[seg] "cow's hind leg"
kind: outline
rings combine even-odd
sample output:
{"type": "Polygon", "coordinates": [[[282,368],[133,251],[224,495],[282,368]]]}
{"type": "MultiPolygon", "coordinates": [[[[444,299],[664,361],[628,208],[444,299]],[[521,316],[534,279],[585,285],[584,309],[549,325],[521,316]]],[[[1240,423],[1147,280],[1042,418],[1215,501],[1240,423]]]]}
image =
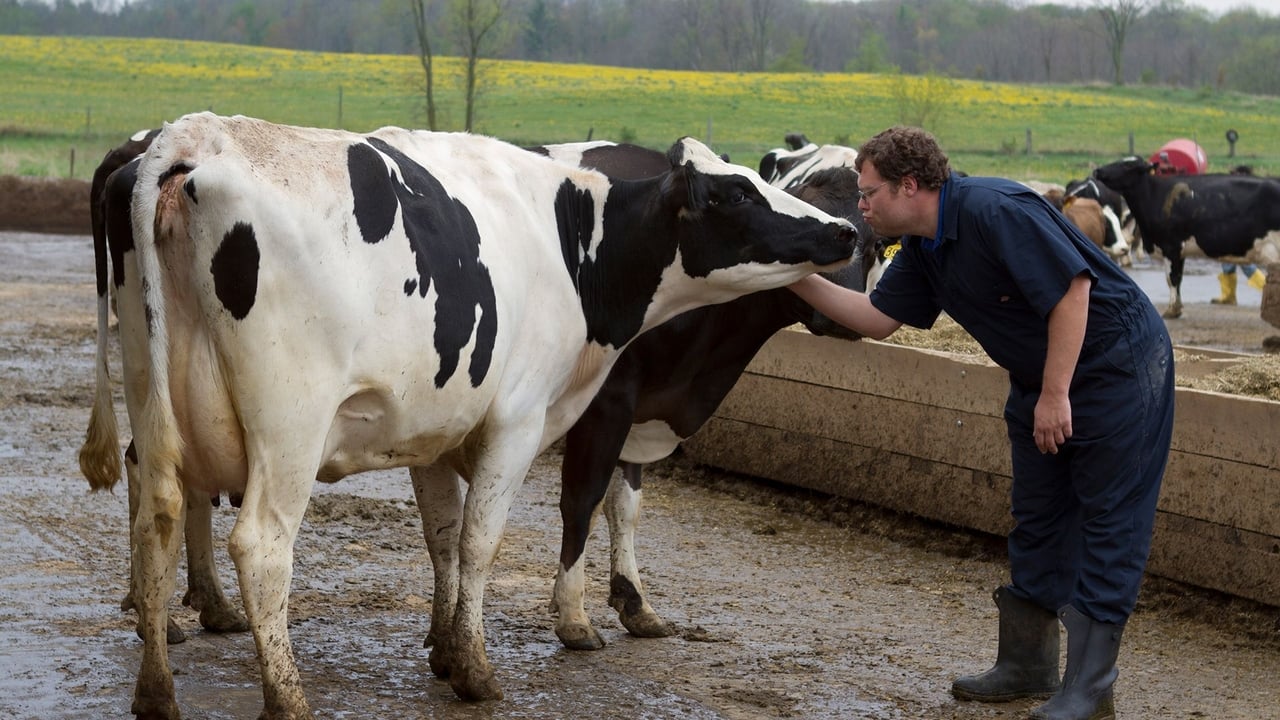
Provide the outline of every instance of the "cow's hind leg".
{"type": "Polygon", "coordinates": [[[150,470],[150,477],[140,474],[136,521],[130,528],[134,545],[131,560],[135,604],[139,615],[139,629],[143,642],[143,656],[136,683],[132,711],[135,716],[148,720],[179,718],[172,675],[167,654],[166,623],[168,619],[168,603],[174,592],[181,538],[180,525],[184,522],[182,496],[172,462],[161,461],[165,468],[150,470]]]}
{"type": "Polygon", "coordinates": [[[463,507],[463,522],[458,544],[459,572],[459,589],[449,644],[450,684],[456,694],[465,701],[502,700],[503,693],[495,677],[484,646],[483,607],[484,592],[490,570],[498,552],[509,510],[538,451],[543,430],[538,417],[536,423],[532,421],[495,431],[476,443],[477,447],[489,448],[488,452],[475,459],[463,507]]]}
{"type": "MultiPolygon", "coordinates": [[[[320,457],[322,447],[302,448],[281,458],[279,450],[250,446],[248,450],[248,480],[245,494],[229,543],[230,553],[235,563],[243,601],[257,649],[265,705],[260,720],[298,720],[313,717],[303,691],[287,626],[288,598],[293,566],[293,547],[314,483],[317,467],[297,458],[320,457]]],[[[323,437],[325,433],[306,427],[293,428],[299,437],[323,437]]]]}
{"type": "Polygon", "coordinates": [[[422,520],[424,537],[432,563],[434,579],[430,628],[423,646],[431,649],[429,661],[433,673],[442,678],[449,678],[450,672],[447,662],[450,652],[447,645],[458,594],[458,545],[462,524],[462,489],[457,474],[441,464],[425,467],[411,467],[410,472],[416,500],[422,520]]]}
{"type": "Polygon", "coordinates": [[[198,611],[201,625],[207,630],[218,633],[241,632],[249,629],[247,620],[227,598],[219,581],[213,556],[211,519],[212,509],[209,494],[187,490],[186,496],[187,509],[185,531],[188,565],[188,589],[182,603],[198,611]]]}
{"type": "Polygon", "coordinates": [[[635,463],[623,463],[624,483],[615,479],[610,485],[605,506],[610,531],[611,555],[610,605],[618,611],[620,620],[629,633],[635,636],[648,638],[667,637],[674,633],[674,627],[658,615],[646,599],[635,559],[634,541],[641,500],[641,483],[642,465],[635,463]]]}
{"type": "MultiPolygon", "coordinates": [[[[136,544],[133,534],[133,530],[137,515],[140,489],[138,471],[138,462],[135,443],[131,440],[125,452],[125,469],[127,480],[127,495],[129,511],[130,547],[131,555],[136,544]]],[[[137,610],[136,598],[137,592],[136,571],[131,558],[130,565],[130,579],[128,592],[121,602],[120,607],[122,611],[137,610]]],[[[176,623],[172,617],[168,615],[166,626],[166,643],[171,644],[180,644],[188,638],[176,623]]],[[[144,637],[140,620],[135,631],[140,640],[144,637]]]]}

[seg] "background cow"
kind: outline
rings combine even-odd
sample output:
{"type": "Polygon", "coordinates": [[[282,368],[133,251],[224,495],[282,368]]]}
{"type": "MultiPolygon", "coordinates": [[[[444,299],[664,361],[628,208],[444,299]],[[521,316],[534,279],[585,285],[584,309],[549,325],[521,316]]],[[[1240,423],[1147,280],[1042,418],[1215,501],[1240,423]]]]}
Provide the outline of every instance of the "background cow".
{"type": "Polygon", "coordinates": [[[289,644],[286,618],[292,544],[314,483],[372,469],[410,466],[435,574],[430,665],[466,700],[502,697],[484,650],[481,614],[484,582],[498,547],[507,510],[533,457],[568,429],[592,398],[622,349],[641,332],[693,307],[792,282],[810,272],[845,264],[853,251],[853,227],[762,183],[752,171],[727,164],[694,140],[679,141],[669,152],[672,168],[660,177],[628,183],[558,163],[489,138],[385,129],[365,135],[275,125],[254,119],[200,113],[166,126],[137,166],[136,177],[116,174],[106,197],[130,197],[138,277],[117,289],[127,397],[141,398],[135,428],[142,485],[135,529],[144,648],[134,705],[135,715],[177,717],[163,631],[173,580],[184,484],[244,493],[230,545],[261,664],[266,716],[309,716],[289,644]]]}
{"type": "Polygon", "coordinates": [[[1130,252],[1121,259],[1121,265],[1128,266],[1132,264],[1132,255],[1138,250],[1136,237],[1126,231],[1126,227],[1131,226],[1132,221],[1122,195],[1094,178],[1088,178],[1069,181],[1065,186],[1065,198],[1075,198],[1090,199],[1100,203],[1106,224],[1106,238],[1103,244],[1107,247],[1118,247],[1123,244],[1130,252]]]}
{"type": "Polygon", "coordinates": [[[1050,190],[1043,193],[1044,197],[1078,227],[1086,237],[1120,264],[1126,266],[1131,264],[1129,257],[1129,247],[1120,228],[1118,219],[1104,206],[1096,200],[1076,195],[1067,195],[1061,190],[1050,190]]]}
{"type": "Polygon", "coordinates": [[[759,174],[766,182],[785,189],[804,182],[805,178],[822,169],[836,167],[854,168],[857,154],[855,149],[839,145],[818,145],[810,141],[802,134],[786,134],[785,139],[787,147],[770,150],[762,158],[759,164],[759,174]]]}
{"type": "Polygon", "coordinates": [[[1266,178],[1219,174],[1172,176],[1152,174],[1156,166],[1140,157],[1129,157],[1096,169],[1093,174],[1095,178],[1123,195],[1141,233],[1142,242],[1149,255],[1158,247],[1170,264],[1168,278],[1172,297],[1163,317],[1176,318],[1182,315],[1180,288],[1185,261],[1182,245],[1193,236],[1202,252],[1212,258],[1237,258],[1244,262],[1259,242],[1264,240],[1269,232],[1280,230],[1280,182],[1266,178]]]}
{"type": "MultiPolygon", "coordinates": [[[[113,175],[118,172],[131,175],[136,172],[136,162],[160,130],[139,131],[122,145],[108,152],[95,170],[90,187],[91,233],[94,241],[98,312],[98,338],[106,338],[110,315],[108,284],[113,281],[117,289],[125,283],[126,275],[137,271],[132,258],[133,242],[130,229],[129,197],[116,197],[109,203],[105,192],[113,175]],[[108,257],[114,270],[113,280],[109,280],[108,257]],[[109,223],[108,210],[114,211],[109,223]]],[[[187,554],[188,588],[181,601],[199,612],[199,621],[205,629],[218,633],[248,631],[247,620],[226,596],[217,575],[212,546],[211,507],[217,505],[218,497],[187,490],[183,532],[187,554]]],[[[92,490],[111,489],[121,477],[120,455],[117,444],[118,430],[109,396],[99,393],[95,397],[85,442],[79,454],[81,469],[92,490]]],[[[124,455],[130,529],[136,517],[139,492],[136,449],[131,441],[124,455]]],[[[107,344],[99,342],[96,363],[98,388],[109,384],[107,344]]],[[[126,611],[135,608],[136,581],[131,562],[129,591],[121,603],[121,609],[126,611]]],[[[168,643],[180,643],[187,637],[170,617],[165,631],[168,643]]],[[[130,419],[136,417],[140,409],[127,402],[130,419]]],[[[132,180],[114,183],[115,188],[128,188],[132,180]]]]}

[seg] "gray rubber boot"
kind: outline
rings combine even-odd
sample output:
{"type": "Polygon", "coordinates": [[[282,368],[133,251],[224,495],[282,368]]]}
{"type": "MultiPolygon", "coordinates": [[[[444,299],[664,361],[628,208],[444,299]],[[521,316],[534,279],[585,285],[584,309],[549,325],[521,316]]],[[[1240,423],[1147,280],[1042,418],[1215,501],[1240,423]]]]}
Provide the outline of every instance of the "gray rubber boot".
{"type": "Polygon", "coordinates": [[[996,665],[984,673],[960,677],[953,682],[952,693],[957,699],[987,702],[1004,702],[1029,697],[1048,697],[1060,688],[1058,669],[1059,655],[1059,636],[1058,617],[1052,612],[1017,597],[1006,586],[994,590],[993,598],[999,610],[999,635],[996,665]]]}
{"type": "Polygon", "coordinates": [[[1047,702],[1031,712],[1030,720],[1115,720],[1113,686],[1118,674],[1116,666],[1123,629],[1122,625],[1103,623],[1093,620],[1070,605],[1060,610],[1059,615],[1068,633],[1067,663],[1062,688],[1047,702]]]}

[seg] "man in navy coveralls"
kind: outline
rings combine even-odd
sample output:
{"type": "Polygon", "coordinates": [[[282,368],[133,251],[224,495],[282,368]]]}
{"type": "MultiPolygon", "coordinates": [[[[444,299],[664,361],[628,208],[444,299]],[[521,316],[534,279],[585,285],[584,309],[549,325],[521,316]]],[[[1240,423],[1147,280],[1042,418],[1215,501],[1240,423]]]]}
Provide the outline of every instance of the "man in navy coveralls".
{"type": "Polygon", "coordinates": [[[1135,604],[1148,555],[1159,490],[1170,447],[1174,404],[1173,354],[1162,318],[1137,284],[1037,193],[1011,180],[957,176],[931,134],[917,128],[894,127],[867,141],[858,151],[860,209],[877,234],[902,238],[902,247],[870,295],[843,289],[814,274],[791,288],[821,312],[868,337],[883,338],[904,324],[930,328],[943,310],[971,334],[1011,378],[1004,412],[1012,451],[1012,511],[1016,524],[1008,539],[1011,581],[993,593],[1000,614],[996,665],[984,673],[955,679],[951,690],[958,699],[992,702],[1051,696],[1030,714],[1036,720],[1100,720],[1114,717],[1113,689],[1121,634],[1135,604]],[[1067,631],[1067,668],[1059,680],[1059,618],[1067,631]]]}

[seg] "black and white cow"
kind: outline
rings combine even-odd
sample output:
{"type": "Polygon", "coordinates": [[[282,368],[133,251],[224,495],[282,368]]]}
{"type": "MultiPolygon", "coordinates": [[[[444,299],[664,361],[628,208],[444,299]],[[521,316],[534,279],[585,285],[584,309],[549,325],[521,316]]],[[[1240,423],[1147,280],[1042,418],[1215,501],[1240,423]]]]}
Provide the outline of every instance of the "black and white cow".
{"type": "Polygon", "coordinates": [[[172,595],[185,488],[242,493],[243,500],[229,544],[261,667],[266,717],[310,717],[286,626],[293,543],[314,484],[373,469],[409,466],[435,573],[429,663],[466,700],[501,698],[483,642],[483,590],[511,503],[533,458],[577,422],[624,348],[642,332],[692,308],[791,283],[805,275],[846,265],[854,251],[854,227],[762,182],[753,171],[726,163],[691,138],[679,141],[669,150],[670,169],[659,177],[621,182],[486,137],[385,128],[365,135],[198,113],[165,126],[131,173],[115,173],[107,191],[109,224],[113,198],[127,198],[134,257],[116,294],[125,369],[125,393],[141,412],[131,419],[139,458],[140,494],[133,534],[143,654],[132,711],[142,717],[178,717],[165,641],[166,599],[172,595]]]}
{"type": "MultiPolygon", "coordinates": [[[[762,345],[779,329],[800,322],[815,333],[857,337],[814,310],[785,288],[746,295],[731,302],[690,310],[645,333],[628,346],[584,414],[566,435],[562,468],[562,543],[552,606],[557,616],[556,635],[570,649],[594,650],[606,644],[584,610],[585,547],[596,508],[603,502],[610,538],[610,604],[629,633],[639,637],[664,637],[674,630],[649,604],[637,568],[634,543],[640,505],[644,465],[667,457],[709,419],[762,345]],[[613,470],[621,463],[621,479],[613,470]]],[[[851,167],[839,166],[818,171],[787,191],[831,214],[851,219],[860,232],[855,262],[829,277],[844,286],[864,290],[867,272],[874,260],[874,232],[863,221],[857,207],[857,173],[851,167]]],[[[538,151],[589,167],[608,167],[610,175],[625,179],[649,176],[663,162],[661,153],[634,146],[594,142],[547,146],[538,151]]]]}
{"type": "Polygon", "coordinates": [[[839,145],[818,145],[810,141],[802,134],[787,134],[784,139],[788,147],[772,149],[763,156],[759,164],[759,173],[768,183],[785,189],[801,183],[811,174],[825,168],[838,167],[855,168],[857,153],[855,149],[839,145]]]}
{"type": "Polygon", "coordinates": [[[1202,251],[1211,258],[1245,258],[1271,232],[1280,230],[1280,182],[1266,178],[1220,174],[1171,176],[1154,174],[1155,164],[1138,157],[1130,157],[1095,169],[1094,178],[1123,195],[1141,234],[1143,244],[1148,254],[1158,247],[1170,264],[1168,278],[1172,297],[1163,317],[1176,318],[1182,315],[1180,287],[1184,265],[1183,244],[1193,236],[1202,251]]]}

